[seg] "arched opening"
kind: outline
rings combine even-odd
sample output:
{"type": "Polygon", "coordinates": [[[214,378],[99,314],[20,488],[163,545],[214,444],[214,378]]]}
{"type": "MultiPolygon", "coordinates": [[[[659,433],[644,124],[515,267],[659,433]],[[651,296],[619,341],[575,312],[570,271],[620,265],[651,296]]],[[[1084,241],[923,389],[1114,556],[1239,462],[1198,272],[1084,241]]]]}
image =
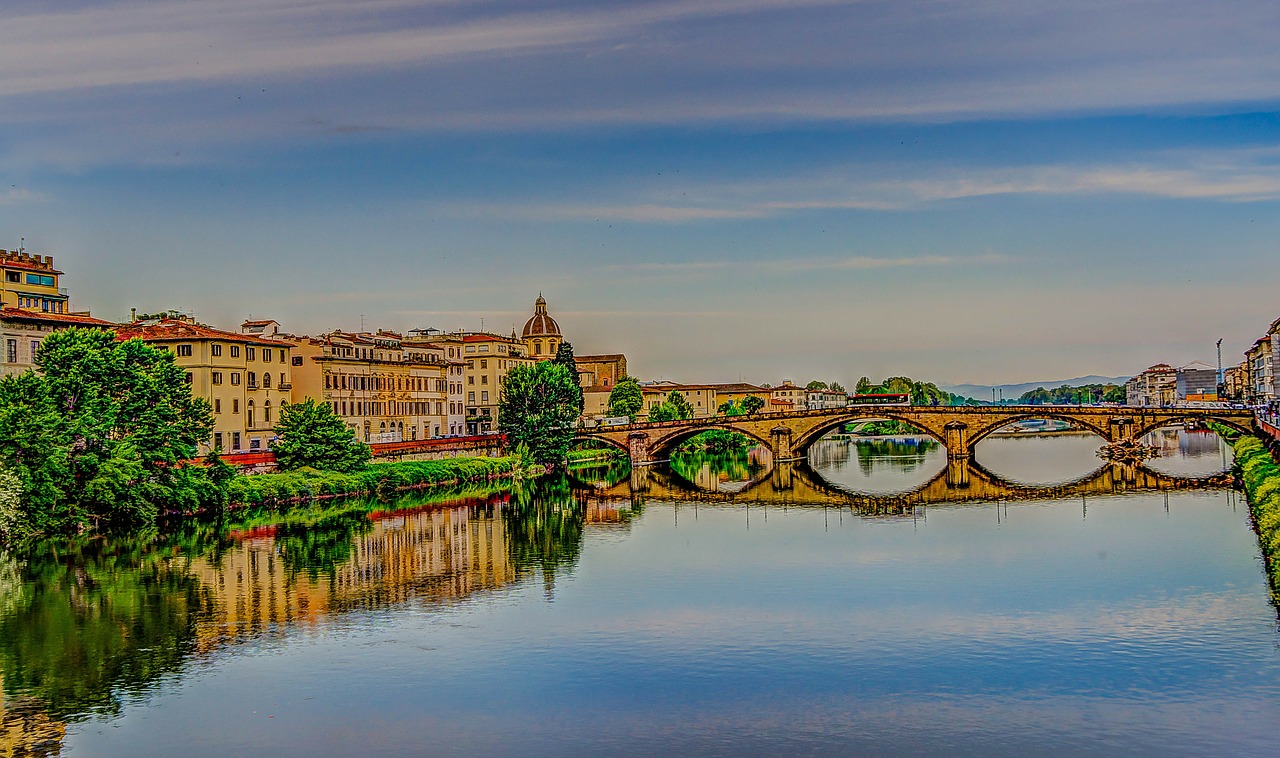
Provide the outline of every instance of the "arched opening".
{"type": "Polygon", "coordinates": [[[1012,484],[1030,487],[1049,487],[1086,479],[1105,468],[1106,462],[1098,453],[1107,443],[1105,430],[1080,419],[1047,413],[1030,414],[1005,420],[992,428],[978,431],[971,439],[973,458],[986,471],[996,478],[1012,484]]]}
{"type": "Polygon", "coordinates": [[[756,436],[728,426],[699,426],[677,431],[653,444],[650,452],[666,471],[701,491],[720,493],[738,493],[750,488],[772,468],[774,462],[769,445],[756,436]]]}
{"type": "Polygon", "coordinates": [[[571,480],[575,481],[578,486],[593,490],[607,489],[626,479],[631,470],[629,450],[623,445],[605,438],[591,437],[579,437],[574,439],[567,454],[567,472],[571,480]]]}
{"type": "Polygon", "coordinates": [[[897,496],[918,490],[943,474],[947,465],[947,451],[942,441],[905,418],[877,409],[868,408],[861,412],[842,417],[814,430],[795,446],[797,452],[803,451],[808,468],[823,483],[840,491],[871,496],[897,496]]]}
{"type": "Polygon", "coordinates": [[[254,428],[255,424],[255,412],[254,401],[253,399],[249,399],[246,406],[246,413],[247,427],[250,429],[254,428]]]}
{"type": "Polygon", "coordinates": [[[1181,419],[1171,419],[1166,423],[1138,429],[1134,437],[1157,453],[1143,462],[1144,467],[1159,474],[1181,478],[1203,478],[1218,475],[1230,470],[1234,462],[1234,452],[1230,443],[1239,435],[1251,432],[1234,421],[1199,417],[1190,417],[1181,419]]]}

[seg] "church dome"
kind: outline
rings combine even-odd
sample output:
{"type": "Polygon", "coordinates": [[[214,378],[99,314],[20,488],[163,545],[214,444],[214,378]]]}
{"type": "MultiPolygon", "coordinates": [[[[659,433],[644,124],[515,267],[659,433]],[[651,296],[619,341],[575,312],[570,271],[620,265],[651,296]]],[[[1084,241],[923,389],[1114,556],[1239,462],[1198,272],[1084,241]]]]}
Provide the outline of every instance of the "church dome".
{"type": "Polygon", "coordinates": [[[554,319],[548,315],[546,301],[540,294],[535,303],[535,314],[525,323],[523,331],[523,338],[542,337],[561,337],[560,328],[554,319]]]}

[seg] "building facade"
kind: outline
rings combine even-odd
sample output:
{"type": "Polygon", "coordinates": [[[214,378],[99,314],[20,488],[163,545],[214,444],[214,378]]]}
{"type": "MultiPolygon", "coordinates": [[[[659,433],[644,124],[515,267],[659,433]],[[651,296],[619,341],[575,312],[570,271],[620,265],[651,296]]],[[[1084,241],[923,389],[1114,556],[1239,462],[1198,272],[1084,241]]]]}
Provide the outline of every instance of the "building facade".
{"type": "Polygon", "coordinates": [[[584,406],[582,415],[583,419],[600,418],[608,415],[609,398],[614,387],[620,379],[627,375],[627,364],[625,356],[621,354],[575,356],[579,384],[583,390],[584,406]]]}
{"type": "Polygon", "coordinates": [[[549,360],[555,357],[563,338],[558,323],[549,315],[545,299],[540,294],[535,302],[535,313],[525,324],[522,333],[522,340],[526,349],[526,354],[536,360],[549,360]]]}
{"type": "Polygon", "coordinates": [[[53,314],[69,314],[68,295],[60,286],[60,276],[64,273],[54,268],[52,256],[34,255],[22,250],[12,251],[0,249],[0,308],[8,307],[53,314]]]}
{"type": "Polygon", "coordinates": [[[122,325],[117,328],[117,340],[136,338],[173,353],[177,367],[184,370],[194,396],[204,398],[210,403],[214,421],[213,437],[200,449],[202,454],[212,449],[230,453],[269,449],[275,436],[273,430],[280,408],[291,402],[293,359],[293,345],[285,341],[223,331],[186,319],[165,318],[122,325]]]}
{"type": "Polygon", "coordinates": [[[80,315],[49,313],[18,308],[0,308],[0,376],[22,373],[35,367],[35,358],[42,340],[53,332],[70,327],[115,328],[115,323],[80,315]]]}
{"type": "Polygon", "coordinates": [[[1177,370],[1167,364],[1155,364],[1126,383],[1126,403],[1131,406],[1170,406],[1175,404],[1177,395],[1177,370]]]}
{"type": "Polygon", "coordinates": [[[1214,402],[1218,400],[1216,368],[1202,362],[1197,361],[1177,369],[1175,384],[1175,402],[1214,402]]]}
{"type": "Polygon", "coordinates": [[[297,364],[295,369],[294,403],[309,397],[326,404],[353,430],[356,438],[368,443],[409,441],[439,437],[449,433],[448,395],[449,366],[443,346],[409,341],[397,333],[381,330],[374,333],[350,333],[338,331],[317,337],[294,338],[297,364]]]}

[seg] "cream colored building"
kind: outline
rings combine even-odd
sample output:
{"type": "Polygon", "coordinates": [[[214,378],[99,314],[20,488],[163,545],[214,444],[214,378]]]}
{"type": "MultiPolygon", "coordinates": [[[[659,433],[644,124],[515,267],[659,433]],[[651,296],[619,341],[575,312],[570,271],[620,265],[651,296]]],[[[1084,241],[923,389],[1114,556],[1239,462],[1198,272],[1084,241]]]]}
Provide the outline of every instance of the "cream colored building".
{"type": "Polygon", "coordinates": [[[117,328],[117,338],[123,340],[135,337],[173,353],[176,365],[185,371],[194,396],[209,400],[215,424],[211,439],[200,448],[202,453],[214,448],[228,453],[269,449],[274,436],[273,427],[278,420],[279,409],[290,402],[292,387],[292,343],[223,331],[186,319],[165,318],[122,325],[117,328]]]}
{"type": "Polygon", "coordinates": [[[583,419],[600,418],[608,415],[609,398],[617,381],[627,375],[627,364],[625,355],[619,354],[597,355],[575,356],[575,361],[579,384],[583,392],[584,402],[583,419]]]}
{"type": "Polygon", "coordinates": [[[486,332],[424,333],[410,338],[411,344],[430,344],[443,349],[445,360],[451,362],[448,385],[458,391],[450,396],[450,403],[456,403],[461,413],[451,417],[450,423],[460,425],[459,433],[467,435],[483,434],[496,431],[501,382],[508,372],[517,365],[530,365],[536,361],[528,356],[525,343],[513,334],[508,337],[486,332]]]}
{"type": "Polygon", "coordinates": [[[115,328],[116,324],[87,316],[51,313],[8,307],[0,309],[0,376],[22,373],[35,367],[35,358],[42,340],[53,332],[70,327],[91,327],[109,329],[115,328]]]}
{"type": "Polygon", "coordinates": [[[449,433],[448,394],[449,368],[444,346],[408,341],[398,333],[380,330],[374,333],[349,333],[338,331],[318,337],[294,338],[296,357],[294,403],[308,397],[326,403],[354,432],[358,439],[371,443],[410,441],[438,437],[449,433]]]}
{"type": "Polygon", "coordinates": [[[808,404],[808,392],[806,388],[796,386],[789,380],[784,380],[781,385],[770,389],[770,410],[776,412],[806,409],[808,404]]]}

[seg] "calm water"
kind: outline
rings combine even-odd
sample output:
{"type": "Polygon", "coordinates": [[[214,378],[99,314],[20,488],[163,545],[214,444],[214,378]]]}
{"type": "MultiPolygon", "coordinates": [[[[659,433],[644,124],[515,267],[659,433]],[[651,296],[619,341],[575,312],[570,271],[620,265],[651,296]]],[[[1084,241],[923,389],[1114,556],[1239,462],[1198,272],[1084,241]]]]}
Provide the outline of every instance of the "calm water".
{"type": "MultiPolygon", "coordinates": [[[[809,467],[762,470],[753,460],[690,460],[637,477],[616,471],[576,472],[589,490],[543,481],[533,493],[472,493],[466,505],[330,515],[314,523],[172,537],[163,549],[138,543],[86,541],[0,562],[0,664],[4,677],[4,744],[42,739],[67,755],[567,754],[1258,755],[1273,753],[1280,716],[1280,636],[1244,503],[1227,490],[1173,488],[1165,478],[1092,477],[1077,436],[991,439],[979,449],[972,487],[993,471],[1048,482],[1089,481],[1087,494],[989,503],[941,502],[882,512],[832,504],[844,492],[948,496],[946,451],[922,441],[824,442],[812,452],[809,467]]],[[[1223,467],[1220,447],[1171,431],[1166,470],[1213,473],[1223,467]]]]}

